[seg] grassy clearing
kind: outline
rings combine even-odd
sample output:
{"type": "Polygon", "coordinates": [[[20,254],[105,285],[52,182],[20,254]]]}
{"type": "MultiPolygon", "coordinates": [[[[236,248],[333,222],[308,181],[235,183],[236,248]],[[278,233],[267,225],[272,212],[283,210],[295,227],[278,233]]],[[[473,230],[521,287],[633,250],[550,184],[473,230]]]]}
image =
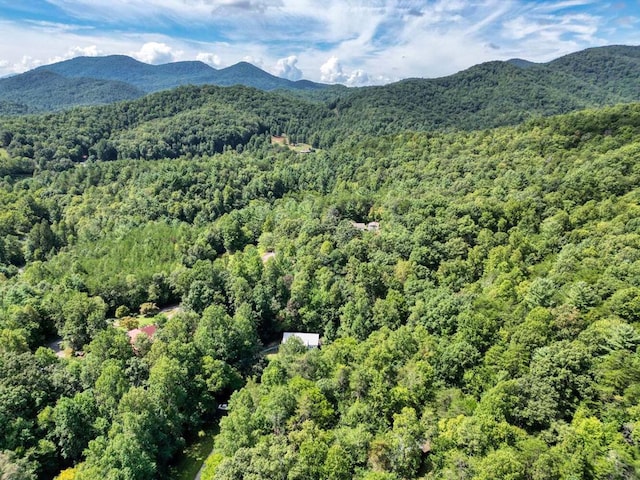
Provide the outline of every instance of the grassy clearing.
{"type": "Polygon", "coordinates": [[[215,436],[219,433],[219,425],[217,423],[205,431],[184,449],[181,456],[177,460],[175,466],[171,468],[171,474],[170,478],[177,480],[194,480],[202,465],[213,449],[214,441],[215,436]]]}
{"type": "Polygon", "coordinates": [[[271,145],[279,145],[288,147],[291,150],[295,151],[299,153],[307,153],[316,151],[312,145],[304,143],[291,143],[289,138],[285,135],[280,136],[271,136],[271,145]]]}
{"type": "Polygon", "coordinates": [[[155,316],[139,316],[135,318],[139,319],[138,320],[138,328],[141,328],[150,325],[156,324],[157,320],[155,316]]]}
{"type": "Polygon", "coordinates": [[[313,149],[312,145],[304,143],[298,143],[294,145],[289,145],[289,148],[299,153],[307,153],[312,152],[317,150],[313,149]]]}

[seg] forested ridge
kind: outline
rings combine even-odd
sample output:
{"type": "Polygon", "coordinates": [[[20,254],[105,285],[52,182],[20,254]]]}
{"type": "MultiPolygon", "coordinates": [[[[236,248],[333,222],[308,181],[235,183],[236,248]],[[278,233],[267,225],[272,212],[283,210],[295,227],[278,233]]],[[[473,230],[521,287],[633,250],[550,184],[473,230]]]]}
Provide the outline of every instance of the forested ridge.
{"type": "MultiPolygon", "coordinates": [[[[384,86],[353,89],[335,87],[292,91],[266,92],[243,86],[190,85],[152,94],[139,99],[113,103],[128,96],[130,87],[119,84],[105,106],[81,107],[56,113],[0,117],[0,145],[9,151],[13,165],[0,164],[0,174],[7,172],[29,173],[42,169],[65,169],[85,160],[146,159],[175,158],[186,155],[210,155],[221,152],[225,146],[242,148],[262,134],[287,134],[292,142],[305,142],[317,148],[327,148],[350,138],[398,134],[407,131],[466,131],[518,124],[531,119],[640,100],[640,47],[612,46],[578,52],[544,64],[523,63],[518,61],[484,63],[450,76],[437,79],[410,79],[384,86]]],[[[29,74],[48,87],[40,95],[50,103],[69,94],[75,97],[92,96],[93,88],[76,87],[62,96],[48,77],[65,78],[43,68],[29,74]]],[[[100,80],[78,79],[74,81],[99,82],[106,89],[118,78],[126,80],[133,74],[117,62],[124,71],[106,72],[100,80]]],[[[29,113],[12,97],[0,104],[12,113],[29,113]]],[[[79,63],[90,62],[79,73],[91,74],[103,60],[86,58],[79,63]]],[[[199,72],[204,66],[183,62],[170,68],[199,72]]],[[[63,74],[73,61],[57,64],[63,74]]],[[[250,71],[256,67],[246,64],[236,66],[250,71]]],[[[14,77],[3,82],[19,82],[14,77]]]]}
{"type": "Polygon", "coordinates": [[[381,130],[362,109],[358,119],[343,106],[242,87],[182,87],[120,104],[0,120],[0,473],[18,479],[171,479],[179,453],[219,418],[218,404],[229,403],[202,478],[213,479],[631,479],[640,476],[640,220],[640,104],[619,105],[545,118],[542,111],[518,126],[461,125],[453,131],[439,131],[392,108],[386,112],[396,123],[381,130]],[[292,339],[271,356],[260,353],[286,331],[319,332],[323,348],[308,350],[292,339]],[[318,148],[305,154],[272,142],[271,135],[284,133],[318,148]],[[141,334],[132,344],[126,331],[147,324],[158,326],[152,338],[141,334]],[[59,336],[66,351],[58,357],[47,345],[59,336]],[[378,227],[364,231],[359,224],[377,221],[378,227]],[[157,309],[178,304],[170,316],[157,309]]]}
{"type": "Polygon", "coordinates": [[[149,65],[126,56],[80,57],[40,67],[22,74],[0,79],[0,114],[9,115],[66,110],[81,105],[99,105],[140,98],[146,94],[183,86],[206,85],[232,86],[242,85],[304,99],[321,105],[339,116],[340,120],[331,127],[371,134],[387,134],[410,129],[473,129],[516,124],[528,119],[613,104],[640,101],[640,47],[617,45],[589,49],[566,55],[550,62],[538,64],[519,59],[486,62],[442,78],[409,79],[383,86],[353,88],[315,83],[307,80],[291,81],[274,76],[246,62],[218,70],[196,60],[159,65],[149,65]]]}
{"type": "Polygon", "coordinates": [[[590,49],[568,55],[544,64],[526,63],[515,61],[483,63],[449,76],[435,79],[410,79],[384,86],[359,89],[341,97],[335,103],[335,109],[343,115],[345,125],[356,125],[366,133],[387,134],[407,130],[466,130],[517,124],[529,119],[624,102],[634,102],[640,100],[640,47],[610,46],[590,49]]]}
{"type": "Polygon", "coordinates": [[[99,105],[140,98],[149,93],[190,85],[217,85],[224,86],[243,85],[265,90],[306,91],[313,95],[313,91],[336,88],[304,80],[292,81],[272,75],[251,64],[243,62],[218,70],[200,61],[186,61],[155,65],[146,64],[124,55],[112,55],[101,57],[78,57],[33,69],[27,72],[0,79],[0,113],[5,115],[59,111],[82,105],[99,105]],[[19,109],[14,108],[13,104],[18,105],[19,109]]]}

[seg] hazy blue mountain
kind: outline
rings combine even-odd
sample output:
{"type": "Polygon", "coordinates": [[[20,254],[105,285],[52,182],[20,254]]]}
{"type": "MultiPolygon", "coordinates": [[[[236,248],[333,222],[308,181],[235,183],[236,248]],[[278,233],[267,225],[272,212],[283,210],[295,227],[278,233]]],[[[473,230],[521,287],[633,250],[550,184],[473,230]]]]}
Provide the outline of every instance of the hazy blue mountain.
{"type": "Polygon", "coordinates": [[[312,89],[323,88],[324,85],[311,82],[294,82],[270,74],[244,61],[226,68],[218,70],[200,61],[190,61],[176,62],[159,65],[150,65],[122,55],[100,57],[79,57],[54,64],[41,67],[37,69],[51,71],[70,78],[85,77],[126,82],[148,92],[170,89],[178,86],[190,84],[194,85],[209,84],[226,86],[231,85],[246,85],[264,90],[287,89],[312,89]]]}
{"type": "Polygon", "coordinates": [[[148,93],[171,89],[184,85],[201,85],[208,84],[225,86],[243,85],[265,90],[296,90],[312,92],[321,90],[329,86],[305,80],[295,82],[272,75],[248,63],[244,62],[219,70],[199,61],[176,62],[160,65],[149,65],[122,54],[100,57],[79,57],[40,67],[22,74],[0,79],[0,103],[0,114],[11,114],[57,110],[79,105],[112,103],[117,101],[134,99],[148,93]]]}

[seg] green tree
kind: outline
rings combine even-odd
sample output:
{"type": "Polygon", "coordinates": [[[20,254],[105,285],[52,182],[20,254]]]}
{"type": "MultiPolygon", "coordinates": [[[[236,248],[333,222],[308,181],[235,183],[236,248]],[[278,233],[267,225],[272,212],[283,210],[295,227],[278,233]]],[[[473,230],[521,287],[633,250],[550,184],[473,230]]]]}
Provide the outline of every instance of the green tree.
{"type": "Polygon", "coordinates": [[[63,397],[57,402],[52,412],[51,419],[54,425],[52,434],[63,458],[75,462],[81,458],[83,451],[91,440],[97,435],[93,424],[97,416],[97,410],[95,400],[90,390],[76,394],[73,398],[63,397]]]}

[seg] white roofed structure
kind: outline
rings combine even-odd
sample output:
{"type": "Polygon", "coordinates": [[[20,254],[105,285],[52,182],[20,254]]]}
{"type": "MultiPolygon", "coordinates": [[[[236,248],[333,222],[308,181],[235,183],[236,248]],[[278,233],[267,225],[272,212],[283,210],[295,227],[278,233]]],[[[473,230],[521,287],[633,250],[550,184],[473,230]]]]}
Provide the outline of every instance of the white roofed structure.
{"type": "Polygon", "coordinates": [[[300,339],[307,348],[318,348],[320,345],[320,335],[317,333],[312,333],[290,332],[284,332],[282,341],[283,345],[288,339],[292,337],[296,337],[300,339]]]}

